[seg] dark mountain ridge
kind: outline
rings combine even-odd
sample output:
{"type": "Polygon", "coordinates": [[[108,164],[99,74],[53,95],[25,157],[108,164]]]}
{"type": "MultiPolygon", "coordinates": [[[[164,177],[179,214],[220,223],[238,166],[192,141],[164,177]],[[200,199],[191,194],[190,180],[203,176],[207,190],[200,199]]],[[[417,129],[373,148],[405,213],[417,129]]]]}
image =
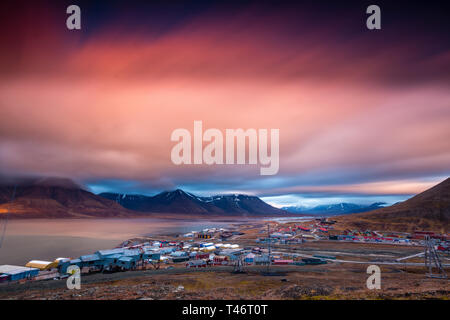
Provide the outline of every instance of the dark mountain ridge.
{"type": "Polygon", "coordinates": [[[184,213],[230,215],[263,215],[286,214],[286,211],[271,206],[255,196],[244,195],[240,194],[228,195],[219,195],[208,197],[201,197],[179,189],[172,191],[164,191],[154,196],[134,195],[111,193],[102,193],[98,195],[114,201],[131,210],[146,212],[177,213],[184,213]]]}
{"type": "Polygon", "coordinates": [[[0,184],[0,214],[4,214],[10,211],[10,216],[14,218],[59,218],[82,217],[118,217],[135,215],[135,213],[122,207],[114,201],[98,196],[84,189],[69,179],[61,178],[47,178],[43,179],[29,179],[17,181],[14,185],[10,185],[0,184]],[[13,199],[14,189],[15,194],[13,199]]]}

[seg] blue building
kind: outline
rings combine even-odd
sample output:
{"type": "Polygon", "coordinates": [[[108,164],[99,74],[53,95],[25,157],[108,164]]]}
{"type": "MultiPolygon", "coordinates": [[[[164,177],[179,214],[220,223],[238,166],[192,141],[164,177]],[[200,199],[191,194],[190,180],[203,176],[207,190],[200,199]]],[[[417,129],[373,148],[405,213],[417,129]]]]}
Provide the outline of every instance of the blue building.
{"type": "Polygon", "coordinates": [[[113,249],[105,250],[100,250],[94,253],[96,254],[102,258],[104,258],[110,256],[119,254],[123,254],[123,252],[127,249],[125,248],[117,248],[113,249]]]}
{"type": "Polygon", "coordinates": [[[20,280],[30,278],[36,277],[39,273],[39,269],[19,266],[9,265],[4,265],[0,266],[0,274],[6,275],[7,276],[7,280],[12,281],[20,280]]]}
{"type": "MultiPolygon", "coordinates": [[[[136,268],[139,262],[149,258],[153,261],[160,261],[160,253],[150,250],[145,251],[141,249],[115,248],[115,249],[97,251],[93,254],[81,256],[79,259],[75,259],[68,261],[62,262],[59,267],[61,274],[67,273],[67,268],[71,265],[76,265],[81,268],[86,267],[93,268],[94,270],[105,271],[112,271],[116,269],[129,270],[136,268]]],[[[174,248],[166,248],[173,252],[174,248]]]]}
{"type": "Polygon", "coordinates": [[[79,259],[74,259],[67,261],[63,261],[59,263],[58,268],[60,274],[66,274],[67,272],[68,267],[72,265],[75,265],[79,267],[81,266],[81,260],[79,259]]]}
{"type": "Polygon", "coordinates": [[[123,256],[119,258],[117,262],[117,266],[125,270],[130,270],[135,268],[136,266],[136,259],[130,256],[123,256]]]}
{"type": "Polygon", "coordinates": [[[145,252],[144,253],[144,259],[149,259],[153,261],[159,261],[161,257],[161,254],[159,252],[147,251],[145,252]]]}
{"type": "Polygon", "coordinates": [[[105,262],[106,261],[97,254],[92,254],[90,255],[84,255],[80,257],[81,263],[81,267],[98,267],[100,268],[104,266],[105,262]]]}

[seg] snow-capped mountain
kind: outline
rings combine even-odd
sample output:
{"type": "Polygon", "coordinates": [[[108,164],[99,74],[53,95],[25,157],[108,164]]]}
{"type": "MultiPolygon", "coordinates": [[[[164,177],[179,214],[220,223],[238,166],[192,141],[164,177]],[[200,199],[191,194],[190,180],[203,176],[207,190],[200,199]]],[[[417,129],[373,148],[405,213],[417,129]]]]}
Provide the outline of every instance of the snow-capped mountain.
{"type": "Polygon", "coordinates": [[[98,195],[116,201],[124,207],[133,210],[144,212],[179,213],[206,214],[253,215],[259,215],[286,214],[286,212],[277,208],[271,206],[255,196],[244,195],[240,194],[226,195],[217,195],[209,197],[201,197],[179,189],[172,191],[165,191],[153,196],[117,194],[115,193],[102,193],[98,195]]]}
{"type": "Polygon", "coordinates": [[[321,215],[337,215],[355,213],[365,212],[381,208],[383,208],[386,204],[382,202],[378,202],[368,205],[355,204],[351,203],[328,204],[324,205],[319,205],[312,208],[305,207],[301,206],[297,206],[283,207],[282,209],[292,213],[314,214],[321,215]]]}

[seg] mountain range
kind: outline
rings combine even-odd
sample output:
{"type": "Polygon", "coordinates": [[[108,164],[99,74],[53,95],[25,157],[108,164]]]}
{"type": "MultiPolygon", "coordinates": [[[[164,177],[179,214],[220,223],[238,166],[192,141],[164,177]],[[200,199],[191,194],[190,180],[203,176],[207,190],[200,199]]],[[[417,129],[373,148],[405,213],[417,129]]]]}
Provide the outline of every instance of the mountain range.
{"type": "Polygon", "coordinates": [[[280,209],[293,213],[313,215],[339,215],[357,213],[370,211],[382,208],[387,204],[383,202],[377,202],[369,205],[365,205],[350,203],[344,203],[332,204],[320,205],[310,208],[311,207],[295,206],[288,206],[280,209]]]}
{"type": "Polygon", "coordinates": [[[81,187],[69,179],[59,178],[50,178],[34,179],[30,178],[18,180],[13,183],[0,181],[0,216],[8,212],[11,218],[50,218],[113,217],[124,217],[143,216],[155,213],[201,215],[232,215],[236,216],[273,215],[287,214],[287,212],[271,206],[257,197],[239,194],[231,195],[221,195],[209,197],[199,197],[179,189],[172,191],[165,191],[154,196],[116,194],[112,193],[104,193],[97,195],[81,187]],[[13,199],[14,189],[15,195],[13,199]]]}
{"type": "Polygon", "coordinates": [[[154,196],[134,195],[111,193],[101,193],[99,196],[115,201],[127,209],[143,212],[178,213],[203,214],[230,215],[271,215],[286,214],[287,212],[269,205],[256,196],[252,196],[240,194],[226,195],[219,195],[208,197],[200,197],[182,190],[178,189],[174,191],[165,191],[154,196]]]}
{"type": "MultiPolygon", "coordinates": [[[[69,179],[53,178],[35,178],[11,182],[0,178],[0,217],[9,212],[9,216],[13,218],[76,218],[131,217],[161,214],[167,215],[178,214],[194,216],[210,215],[223,216],[272,216],[289,215],[288,211],[271,206],[255,196],[237,194],[202,197],[178,189],[173,191],[165,191],[153,196],[110,193],[95,194],[78,185],[69,179]]],[[[443,182],[405,201],[384,208],[382,203],[375,203],[368,206],[364,206],[346,203],[321,206],[306,210],[302,208],[284,208],[298,215],[298,210],[305,215],[319,214],[324,215],[338,215],[334,218],[350,228],[364,229],[409,231],[415,229],[427,229],[448,232],[450,219],[450,177],[443,182]]]]}

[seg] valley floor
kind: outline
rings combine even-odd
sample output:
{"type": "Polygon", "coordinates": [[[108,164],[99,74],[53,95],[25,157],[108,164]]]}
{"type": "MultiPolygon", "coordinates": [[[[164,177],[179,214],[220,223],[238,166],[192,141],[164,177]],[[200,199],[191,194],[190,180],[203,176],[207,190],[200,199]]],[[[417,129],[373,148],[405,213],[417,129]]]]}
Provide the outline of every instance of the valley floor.
{"type": "Polygon", "coordinates": [[[381,267],[382,273],[381,290],[369,290],[366,286],[367,275],[365,265],[355,265],[330,264],[331,265],[295,267],[291,266],[272,266],[270,275],[265,275],[266,267],[246,266],[245,273],[233,274],[231,267],[225,267],[202,269],[187,269],[181,268],[117,273],[113,274],[99,274],[83,276],[81,290],[67,290],[65,280],[29,283],[21,285],[0,286],[0,299],[34,299],[38,300],[93,299],[181,299],[185,300],[198,299],[448,299],[450,295],[450,281],[424,278],[423,268],[399,269],[395,267],[381,267]]]}
{"type": "MultiPolygon", "coordinates": [[[[163,264],[159,270],[133,271],[105,274],[99,273],[81,276],[81,290],[67,290],[66,280],[55,280],[28,282],[21,284],[0,284],[0,299],[154,299],[332,299],[450,299],[450,280],[430,279],[425,276],[426,269],[422,266],[386,265],[382,263],[419,252],[421,247],[379,244],[353,243],[330,241],[317,241],[294,246],[273,246],[273,252],[289,252],[300,255],[327,254],[336,256],[338,261],[352,261],[356,263],[342,262],[331,262],[323,265],[285,266],[271,266],[269,276],[267,272],[267,266],[244,266],[244,273],[234,274],[232,266],[218,266],[195,269],[185,269],[184,263],[174,264],[169,268],[163,264]],[[366,282],[369,275],[366,270],[369,264],[378,262],[381,269],[381,290],[367,290],[366,282]]],[[[423,257],[407,261],[419,263],[423,262],[423,257]]],[[[249,240],[237,240],[243,247],[249,240]]],[[[448,264],[449,256],[442,261],[448,264]]]]}
{"type": "MultiPolygon", "coordinates": [[[[272,244],[271,249],[274,256],[288,256],[298,259],[315,255],[334,256],[327,264],[315,265],[278,265],[269,267],[252,265],[244,266],[244,273],[233,273],[233,266],[217,266],[187,269],[184,263],[161,264],[161,269],[108,273],[81,274],[81,290],[68,290],[65,280],[29,281],[24,283],[9,283],[0,285],[0,299],[70,300],[87,299],[149,299],[156,300],[179,299],[183,300],[202,299],[391,299],[450,299],[450,280],[427,278],[423,258],[417,257],[397,264],[396,259],[416,254],[424,250],[423,246],[394,244],[335,241],[323,239],[295,244],[272,244]],[[381,290],[369,290],[366,285],[368,277],[367,267],[374,264],[381,268],[381,290]]],[[[256,246],[255,239],[261,236],[266,225],[260,221],[256,222],[238,224],[240,234],[232,237],[231,241],[243,248],[256,246]]],[[[450,256],[446,253],[442,257],[442,262],[450,276],[450,256]]],[[[158,236],[154,239],[166,238],[171,241],[179,239],[175,236],[158,236]]],[[[138,242],[152,241],[152,237],[132,239],[138,242]]],[[[279,224],[271,222],[275,227],[279,224]]]]}

